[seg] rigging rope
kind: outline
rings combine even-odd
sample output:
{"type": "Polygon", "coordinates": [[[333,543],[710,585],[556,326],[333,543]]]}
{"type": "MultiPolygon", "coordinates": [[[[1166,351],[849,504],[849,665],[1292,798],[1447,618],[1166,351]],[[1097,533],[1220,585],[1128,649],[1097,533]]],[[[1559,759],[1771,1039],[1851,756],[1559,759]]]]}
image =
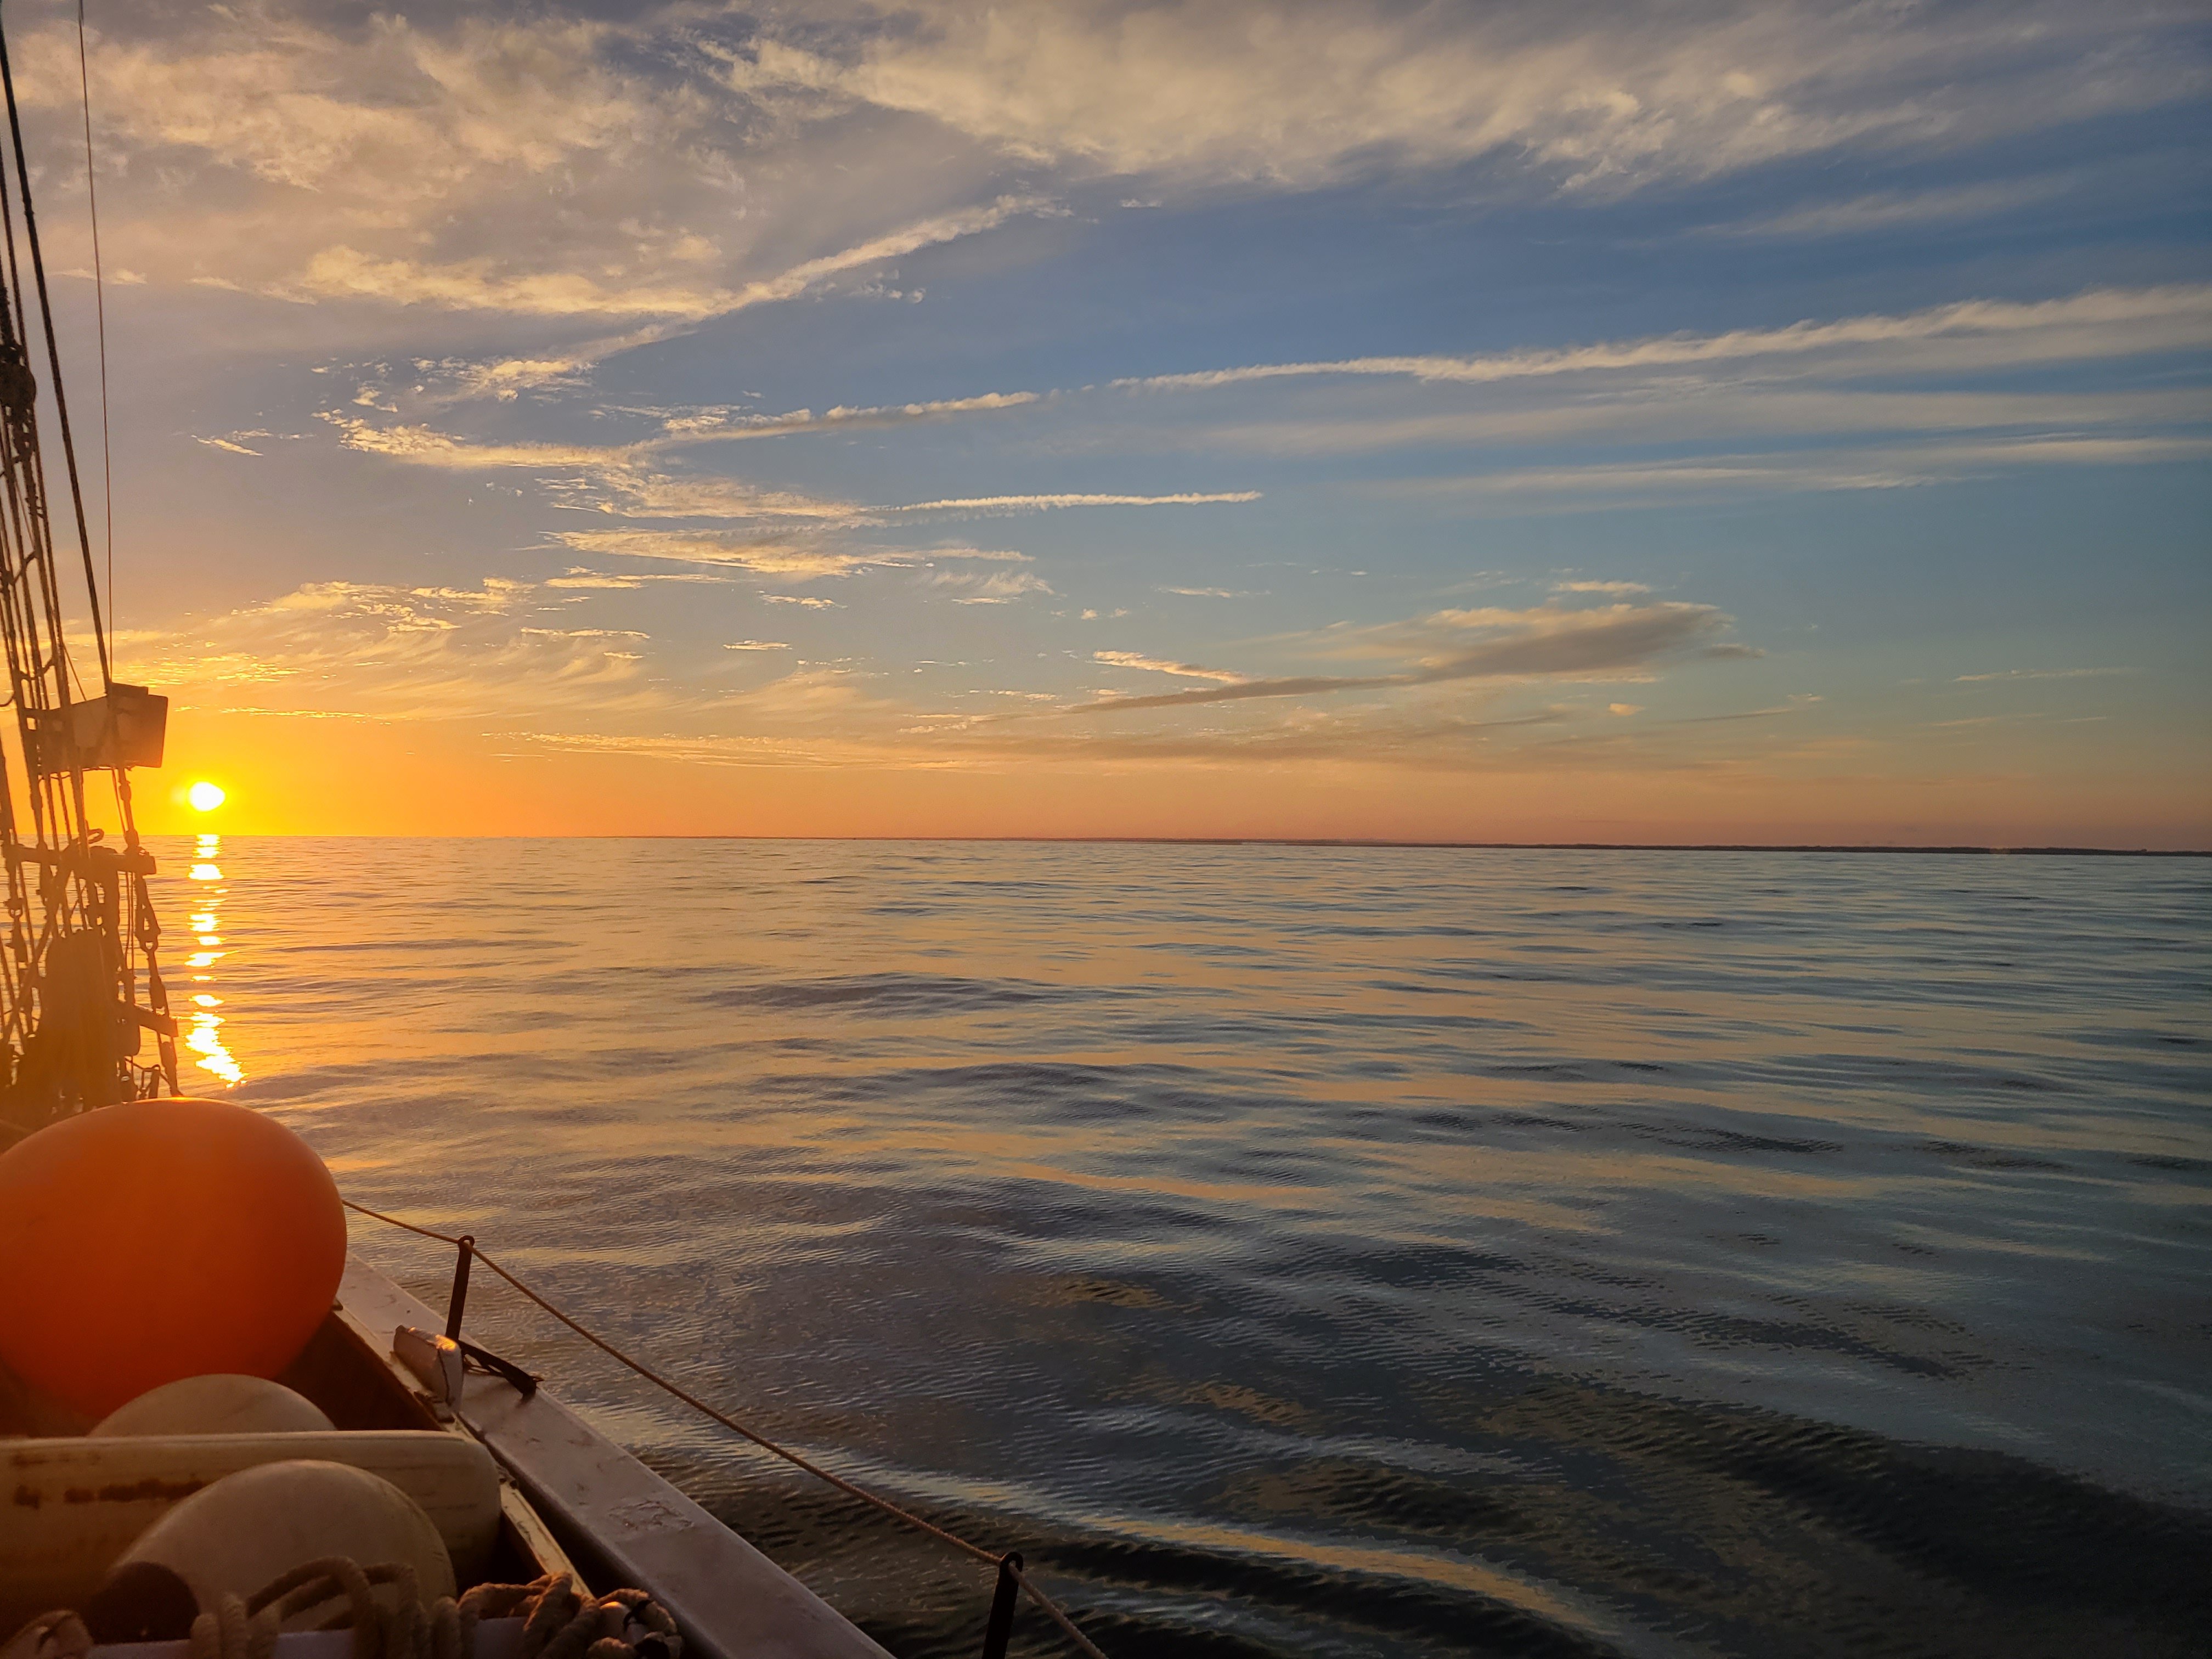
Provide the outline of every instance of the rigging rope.
{"type": "Polygon", "coordinates": [[[108,376],[104,305],[104,271],[100,244],[88,84],[88,59],[86,40],[85,0],[78,0],[77,28],[91,245],[95,289],[102,448],[103,512],[108,624],[114,625],[114,542],[112,516],[112,482],[108,376]]]}
{"type": "MultiPolygon", "coordinates": [[[[1107,1658],[1048,1595],[1030,1582],[1021,1567],[828,1470],[727,1416],[583,1326],[507,1270],[479,1248],[473,1248],[473,1257],[537,1306],[635,1373],[726,1428],[830,1485],[938,1539],[975,1559],[1012,1575],[1023,1590],[1090,1659],[1107,1658]]],[[[386,1224],[458,1248],[461,1238],[409,1223],[349,1200],[342,1200],[347,1208],[386,1224]]]]}
{"type": "Polygon", "coordinates": [[[62,374],[56,328],[33,204],[19,109],[4,33],[0,31],[0,93],[4,93],[15,170],[22,198],[23,222],[41,313],[58,418],[88,589],[93,626],[100,665],[103,691],[112,683],[108,644],[92,553],[62,374]]]}

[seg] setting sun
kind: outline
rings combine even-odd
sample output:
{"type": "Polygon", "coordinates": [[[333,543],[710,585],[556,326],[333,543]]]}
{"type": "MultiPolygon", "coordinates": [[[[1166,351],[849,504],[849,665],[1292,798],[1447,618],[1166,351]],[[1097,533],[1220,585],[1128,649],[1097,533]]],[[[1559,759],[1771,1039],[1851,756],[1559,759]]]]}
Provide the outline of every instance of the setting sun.
{"type": "Polygon", "coordinates": [[[210,811],[222,805],[226,799],[226,792],[216,783],[203,781],[191,784],[186,792],[186,799],[194,810],[203,812],[210,811]]]}

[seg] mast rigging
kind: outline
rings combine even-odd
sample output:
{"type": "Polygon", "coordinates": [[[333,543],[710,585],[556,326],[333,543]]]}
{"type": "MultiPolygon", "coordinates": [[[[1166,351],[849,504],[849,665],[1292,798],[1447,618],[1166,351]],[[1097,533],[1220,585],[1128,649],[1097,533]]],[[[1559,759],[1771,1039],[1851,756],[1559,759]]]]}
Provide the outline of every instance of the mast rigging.
{"type": "Polygon", "coordinates": [[[161,763],[167,699],[115,679],[69,415],[13,73],[3,35],[0,35],[0,92],[4,92],[12,166],[0,166],[0,621],[16,737],[13,755],[0,743],[0,862],[4,862],[6,936],[0,943],[0,1119],[7,1128],[29,1131],[58,1116],[129,1098],[177,1092],[176,1030],[158,963],[160,927],[146,884],[155,867],[136,829],[127,769],[161,763]],[[32,364],[30,323],[35,295],[100,676],[99,693],[89,696],[70,653],[38,410],[39,377],[32,364]],[[115,838],[92,820],[86,775],[106,770],[112,780],[115,838]],[[157,1040],[152,1061],[141,1060],[148,1031],[157,1040]]]}

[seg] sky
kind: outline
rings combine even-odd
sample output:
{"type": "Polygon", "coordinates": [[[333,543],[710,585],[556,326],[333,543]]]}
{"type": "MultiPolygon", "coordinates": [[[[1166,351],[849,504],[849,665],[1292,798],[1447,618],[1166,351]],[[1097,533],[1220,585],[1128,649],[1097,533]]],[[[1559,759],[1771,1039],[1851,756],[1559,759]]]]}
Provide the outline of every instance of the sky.
{"type": "MultiPolygon", "coordinates": [[[[106,329],[118,672],[173,697],[168,768],[137,784],[147,828],[331,833],[1258,836],[1500,841],[2212,845],[2212,291],[2206,134],[2212,9],[2179,3],[1402,3],[1391,0],[585,5],[88,4],[87,53],[106,329]],[[231,793],[204,822],[180,799],[200,777],[231,793]]],[[[75,9],[14,0],[6,10],[80,430],[97,419],[99,375],[75,9]]]]}

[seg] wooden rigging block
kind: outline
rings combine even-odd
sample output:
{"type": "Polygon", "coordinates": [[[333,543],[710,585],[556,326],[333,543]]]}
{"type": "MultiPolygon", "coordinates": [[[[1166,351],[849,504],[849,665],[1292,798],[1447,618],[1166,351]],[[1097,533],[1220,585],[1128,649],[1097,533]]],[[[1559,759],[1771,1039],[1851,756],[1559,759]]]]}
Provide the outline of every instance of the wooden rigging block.
{"type": "Polygon", "coordinates": [[[143,686],[112,682],[106,694],[44,711],[24,710],[27,761],[34,775],[53,775],[86,769],[118,769],[135,766],[160,767],[162,763],[168,699],[143,686]]]}

